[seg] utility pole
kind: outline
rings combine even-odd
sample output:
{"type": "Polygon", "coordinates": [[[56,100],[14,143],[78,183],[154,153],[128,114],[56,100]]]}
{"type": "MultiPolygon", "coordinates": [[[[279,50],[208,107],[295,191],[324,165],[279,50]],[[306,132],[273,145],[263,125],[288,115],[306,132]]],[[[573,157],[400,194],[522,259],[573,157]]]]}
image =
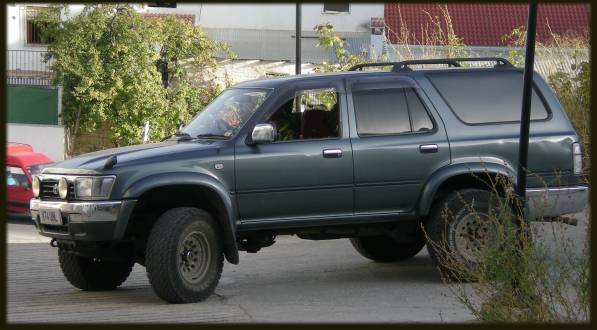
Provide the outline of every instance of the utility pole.
{"type": "Polygon", "coordinates": [[[295,36],[296,34],[296,48],[295,46],[296,54],[295,59],[296,63],[295,70],[295,74],[301,74],[301,6],[300,2],[296,2],[296,16],[295,20],[296,30],[295,36]]]}
{"type": "Polygon", "coordinates": [[[524,213],[526,202],[526,185],[527,173],[528,153],[531,107],[532,85],[533,80],[535,47],[537,4],[532,2],[529,6],[528,17],[525,62],[523,81],[523,90],[521,120],[519,146],[519,153],[517,187],[517,194],[520,199],[521,212],[524,213]]]}

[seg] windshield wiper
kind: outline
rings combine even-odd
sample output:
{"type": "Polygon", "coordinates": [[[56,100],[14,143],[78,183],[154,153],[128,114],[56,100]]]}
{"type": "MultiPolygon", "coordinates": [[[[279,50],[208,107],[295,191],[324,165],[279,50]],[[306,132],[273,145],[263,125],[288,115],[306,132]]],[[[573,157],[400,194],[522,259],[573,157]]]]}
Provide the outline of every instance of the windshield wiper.
{"type": "Polygon", "coordinates": [[[180,131],[176,131],[178,132],[175,132],[174,137],[178,137],[178,141],[192,140],[193,138],[191,135],[185,132],[180,131]]]}
{"type": "Polygon", "coordinates": [[[203,134],[199,134],[195,136],[198,138],[205,138],[222,139],[228,139],[229,137],[224,135],[211,133],[205,133],[203,134]]]}

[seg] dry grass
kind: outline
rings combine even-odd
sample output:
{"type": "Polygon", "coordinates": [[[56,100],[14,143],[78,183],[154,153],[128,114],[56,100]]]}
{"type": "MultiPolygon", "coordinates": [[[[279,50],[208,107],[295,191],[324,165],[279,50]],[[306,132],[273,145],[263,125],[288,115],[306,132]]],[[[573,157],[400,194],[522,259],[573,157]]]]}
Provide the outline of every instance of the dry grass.
{"type": "MultiPolygon", "coordinates": [[[[534,226],[528,222],[522,221],[523,227],[519,227],[516,221],[518,213],[513,211],[517,198],[512,191],[497,188],[507,183],[497,181],[487,186],[493,196],[487,224],[492,238],[487,245],[476,254],[477,264],[474,266],[459,259],[455,252],[449,251],[445,242],[435,242],[428,240],[430,247],[439,251],[440,258],[439,262],[446,267],[442,277],[459,302],[481,321],[488,322],[585,322],[590,320],[590,291],[591,285],[589,247],[590,228],[587,228],[586,240],[580,252],[578,244],[569,238],[563,224],[551,223],[541,227],[534,226]],[[539,236],[548,239],[549,244],[539,242],[539,236]]],[[[442,220],[448,222],[452,221],[450,210],[444,210],[442,220]]]]}

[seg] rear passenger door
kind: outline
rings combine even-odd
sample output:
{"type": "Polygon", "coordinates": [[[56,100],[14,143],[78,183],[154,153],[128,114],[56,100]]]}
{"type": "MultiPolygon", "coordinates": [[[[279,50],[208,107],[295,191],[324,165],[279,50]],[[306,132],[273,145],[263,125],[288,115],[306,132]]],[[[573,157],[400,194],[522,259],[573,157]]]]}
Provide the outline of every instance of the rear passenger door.
{"type": "Polygon", "coordinates": [[[413,211],[426,179],[437,169],[450,163],[450,152],[445,130],[440,117],[413,80],[408,77],[394,77],[380,78],[363,78],[350,80],[348,86],[350,94],[348,98],[350,118],[351,139],[353,150],[355,186],[355,214],[406,212],[413,211]]]}

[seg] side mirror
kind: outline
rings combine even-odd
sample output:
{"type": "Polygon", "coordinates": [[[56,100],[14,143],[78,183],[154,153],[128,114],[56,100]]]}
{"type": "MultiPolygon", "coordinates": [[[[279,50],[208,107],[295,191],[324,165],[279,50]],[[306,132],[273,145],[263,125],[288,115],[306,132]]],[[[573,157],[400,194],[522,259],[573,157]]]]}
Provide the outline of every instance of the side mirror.
{"type": "Polygon", "coordinates": [[[275,141],[276,131],[273,125],[268,123],[263,124],[257,124],[253,129],[251,137],[252,143],[258,144],[259,143],[266,143],[275,141]]]}

